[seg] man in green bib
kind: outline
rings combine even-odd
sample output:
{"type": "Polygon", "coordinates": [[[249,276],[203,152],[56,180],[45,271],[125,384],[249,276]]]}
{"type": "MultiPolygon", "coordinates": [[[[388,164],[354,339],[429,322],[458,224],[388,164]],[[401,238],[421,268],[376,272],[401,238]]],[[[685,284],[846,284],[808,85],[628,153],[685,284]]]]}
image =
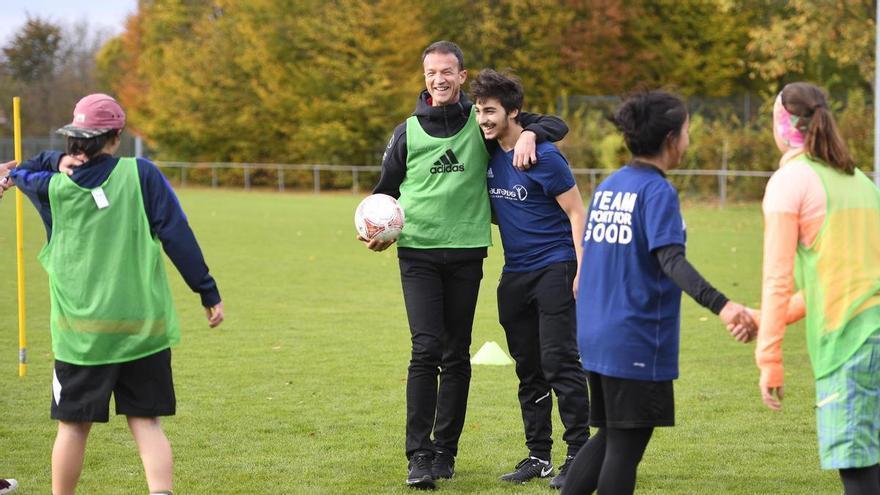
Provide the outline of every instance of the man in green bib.
{"type": "Polygon", "coordinates": [[[225,318],[219,292],[173,191],[155,165],[142,158],[114,158],[125,122],[125,112],[111,96],[96,93],[81,99],[74,110],[73,122],[58,131],[67,136],[67,155],[47,151],[13,169],[15,162],[0,165],[0,191],[16,184],[34,203],[47,229],[48,242],[38,256],[48,275],[51,304],[50,325],[55,359],[51,416],[60,422],[52,456],[52,490],[54,495],[73,495],[82,470],[85,446],[93,422],[108,422],[110,395],[114,396],[116,413],[126,417],[141,457],[151,494],[172,493],[172,449],[158,418],[175,414],[176,402],[172,380],[170,347],[178,343],[180,333],[162,257],[163,247],[191,289],[199,294],[210,326],[215,328],[225,318]]]}
{"type": "MultiPolygon", "coordinates": [[[[460,89],[467,77],[461,49],[450,41],[439,41],[428,46],[422,55],[426,89],[420,94],[415,113],[395,129],[383,158],[381,177],[373,192],[387,194],[399,199],[406,215],[406,224],[399,239],[398,257],[405,303],[411,332],[412,350],[407,383],[406,455],[409,460],[408,486],[433,490],[435,479],[452,478],[460,434],[464,424],[471,371],[469,350],[472,326],[482,272],[482,265],[491,241],[490,212],[486,178],[489,157],[498,142],[485,140],[476,121],[473,104],[460,89]]],[[[567,132],[566,124],[557,118],[521,113],[521,122],[525,130],[516,147],[515,166],[525,166],[535,161],[536,140],[560,140],[567,132]]],[[[375,252],[385,250],[392,243],[373,240],[366,245],[375,252]]]]}

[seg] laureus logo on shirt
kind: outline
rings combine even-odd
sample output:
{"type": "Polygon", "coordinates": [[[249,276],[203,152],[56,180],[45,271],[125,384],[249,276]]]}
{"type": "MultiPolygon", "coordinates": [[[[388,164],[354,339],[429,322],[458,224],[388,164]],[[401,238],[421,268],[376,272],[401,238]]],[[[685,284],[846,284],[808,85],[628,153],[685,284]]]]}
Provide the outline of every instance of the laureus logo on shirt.
{"type": "Polygon", "coordinates": [[[430,172],[432,174],[459,172],[465,172],[464,164],[460,163],[458,159],[452,150],[453,149],[448,149],[438,160],[434,162],[430,172]]]}
{"type": "Polygon", "coordinates": [[[489,187],[489,194],[491,197],[511,200],[525,201],[528,196],[528,191],[526,187],[520,184],[516,184],[509,189],[494,187],[489,187]]]}

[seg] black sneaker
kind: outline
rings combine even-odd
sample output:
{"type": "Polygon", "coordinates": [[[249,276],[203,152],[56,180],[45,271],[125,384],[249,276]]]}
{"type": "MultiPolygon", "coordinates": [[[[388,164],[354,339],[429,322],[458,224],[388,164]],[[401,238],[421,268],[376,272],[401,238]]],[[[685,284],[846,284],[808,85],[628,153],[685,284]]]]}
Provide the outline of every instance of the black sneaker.
{"type": "Polygon", "coordinates": [[[411,487],[418,489],[433,490],[435,486],[431,471],[433,456],[431,452],[417,452],[411,458],[409,464],[409,472],[406,480],[406,484],[411,487]]]}
{"type": "Polygon", "coordinates": [[[574,460],[575,456],[567,456],[564,463],[559,467],[557,475],[550,480],[549,487],[557,489],[562,489],[566,480],[567,472],[571,466],[574,460]]]}
{"type": "Polygon", "coordinates": [[[553,468],[549,461],[534,457],[528,457],[519,462],[515,467],[515,470],[500,477],[501,481],[506,481],[514,483],[525,483],[535,478],[546,478],[553,472],[553,468]]]}
{"type": "Polygon", "coordinates": [[[448,452],[441,450],[436,450],[431,469],[433,478],[434,479],[451,479],[454,475],[454,471],[455,457],[448,452]]]}
{"type": "Polygon", "coordinates": [[[18,482],[14,479],[8,479],[0,478],[0,494],[5,494],[14,492],[18,486],[18,482]]]}

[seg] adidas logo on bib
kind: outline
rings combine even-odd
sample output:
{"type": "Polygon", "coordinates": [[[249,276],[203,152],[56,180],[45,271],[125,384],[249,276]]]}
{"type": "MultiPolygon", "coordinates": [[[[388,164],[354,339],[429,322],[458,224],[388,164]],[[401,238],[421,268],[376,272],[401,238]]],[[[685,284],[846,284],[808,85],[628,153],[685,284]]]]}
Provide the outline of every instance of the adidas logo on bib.
{"type": "Polygon", "coordinates": [[[454,172],[464,172],[464,165],[459,162],[457,157],[451,149],[447,149],[446,153],[441,156],[439,160],[435,161],[430,171],[431,174],[447,173],[454,172]]]}

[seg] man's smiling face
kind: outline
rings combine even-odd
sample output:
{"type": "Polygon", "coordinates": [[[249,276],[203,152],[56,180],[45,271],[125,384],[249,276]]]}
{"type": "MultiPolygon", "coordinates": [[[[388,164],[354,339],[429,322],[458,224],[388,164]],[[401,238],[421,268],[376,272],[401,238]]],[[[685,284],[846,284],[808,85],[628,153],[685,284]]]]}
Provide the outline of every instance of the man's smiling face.
{"type": "Polygon", "coordinates": [[[458,102],[461,87],[467,76],[467,71],[460,69],[457,57],[451,53],[432,52],[426,56],[423,63],[426,88],[432,99],[432,106],[443,106],[458,102]]]}

